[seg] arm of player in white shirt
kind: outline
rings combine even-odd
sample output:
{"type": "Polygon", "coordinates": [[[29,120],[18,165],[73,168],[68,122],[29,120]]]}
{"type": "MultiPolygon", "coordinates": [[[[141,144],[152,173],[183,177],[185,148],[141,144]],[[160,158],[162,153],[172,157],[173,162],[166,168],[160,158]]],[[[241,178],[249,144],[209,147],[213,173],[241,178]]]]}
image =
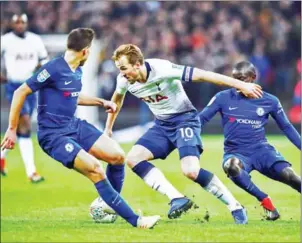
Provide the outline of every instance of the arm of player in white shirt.
{"type": "Polygon", "coordinates": [[[192,81],[195,82],[201,82],[205,81],[211,83],[219,85],[223,85],[231,87],[233,87],[239,90],[246,96],[252,98],[261,98],[263,93],[261,88],[262,87],[258,85],[253,83],[247,83],[227,76],[213,72],[200,69],[196,68],[194,68],[192,76],[192,81]]]}
{"type": "Polygon", "coordinates": [[[8,81],[7,80],[5,73],[6,69],[5,66],[4,54],[6,49],[6,38],[3,36],[1,36],[1,64],[0,71],[1,69],[0,82],[0,83],[4,83],[8,81]]]}
{"type": "Polygon", "coordinates": [[[115,91],[111,99],[111,101],[115,103],[116,105],[116,111],[113,113],[109,113],[107,117],[105,129],[104,133],[111,137],[112,133],[113,126],[118,115],[123,104],[125,96],[125,92],[124,94],[121,94],[116,91],[115,91]]]}

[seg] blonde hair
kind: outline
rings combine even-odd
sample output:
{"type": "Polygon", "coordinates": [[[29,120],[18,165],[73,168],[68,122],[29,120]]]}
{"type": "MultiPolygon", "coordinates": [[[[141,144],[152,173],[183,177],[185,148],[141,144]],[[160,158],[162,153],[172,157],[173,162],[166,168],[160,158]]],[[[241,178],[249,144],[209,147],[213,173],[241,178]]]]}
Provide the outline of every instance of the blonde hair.
{"type": "Polygon", "coordinates": [[[124,45],[120,45],[114,52],[112,58],[115,62],[116,61],[123,55],[127,57],[129,63],[133,65],[138,62],[142,65],[144,61],[144,57],[140,49],[140,48],[133,44],[122,44],[124,45]]]}

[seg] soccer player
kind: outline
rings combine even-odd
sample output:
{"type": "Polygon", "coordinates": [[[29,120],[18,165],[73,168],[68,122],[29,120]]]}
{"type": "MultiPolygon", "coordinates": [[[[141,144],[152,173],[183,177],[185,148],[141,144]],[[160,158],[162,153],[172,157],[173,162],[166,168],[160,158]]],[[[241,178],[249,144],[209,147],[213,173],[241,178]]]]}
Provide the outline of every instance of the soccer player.
{"type": "Polygon", "coordinates": [[[246,213],[242,207],[217,177],[210,172],[200,168],[199,157],[203,150],[200,135],[201,126],[197,112],[185,93],[181,82],[200,82],[205,81],[217,84],[232,86],[242,90],[247,96],[260,97],[262,92],[260,86],[253,84],[248,84],[226,76],[196,68],[178,65],[162,59],[144,59],[142,52],[137,46],[130,44],[118,46],[113,55],[113,59],[120,72],[118,76],[116,89],[111,100],[117,104],[117,111],[108,115],[105,131],[110,137],[117,116],[122,106],[125,95],[128,91],[146,103],[155,116],[155,125],[148,130],[136,143],[127,156],[126,161],[129,167],[152,188],[169,198],[171,207],[168,213],[168,218],[176,218],[192,207],[193,202],[175,189],[165,177],[161,171],[148,161],[159,158],[164,159],[176,148],[178,149],[182,170],[185,176],[197,183],[203,188],[225,203],[232,213],[236,223],[243,224],[247,222],[246,213]]]}
{"type": "Polygon", "coordinates": [[[117,106],[112,102],[99,98],[87,96],[81,93],[82,84],[81,80],[82,76],[82,67],[89,55],[91,43],[94,37],[94,30],[87,28],[79,28],[71,31],[68,36],[67,43],[67,49],[64,55],[50,61],[41,67],[39,71],[30,78],[15,91],[12,102],[9,119],[9,126],[1,145],[2,149],[13,149],[16,139],[17,127],[20,113],[26,97],[36,91],[39,91],[38,104],[38,140],[41,147],[49,156],[63,164],[66,167],[77,171],[85,176],[93,182],[101,198],[123,218],[129,223],[135,227],[144,228],[151,228],[157,223],[160,218],[159,216],[142,217],[135,214],[127,204],[121,197],[117,191],[121,190],[124,170],[120,168],[116,169],[112,168],[115,166],[124,168],[124,152],[116,142],[85,121],[75,117],[74,114],[78,105],[91,106],[101,106],[105,108],[107,112],[114,112],[117,106]],[[104,160],[110,164],[111,168],[107,173],[109,173],[108,180],[100,164],[99,160],[104,160]]]}
{"type": "MultiPolygon", "coordinates": [[[[1,36],[1,55],[4,59],[5,67],[7,75],[1,74],[1,83],[7,82],[6,87],[6,97],[11,104],[14,91],[18,88],[33,74],[37,67],[45,64],[48,60],[48,54],[42,41],[39,36],[26,30],[27,28],[27,16],[23,14],[21,15],[13,15],[12,20],[12,25],[13,31],[1,36]]],[[[37,173],[36,167],[34,161],[34,157],[33,144],[31,138],[31,117],[33,112],[36,107],[36,98],[35,93],[27,97],[21,110],[17,133],[20,151],[24,163],[27,176],[32,183],[37,183],[42,181],[45,179],[37,173]]],[[[4,150],[1,154],[1,174],[6,175],[7,171],[5,167],[5,157],[8,150],[4,150]]]]}
{"type": "MultiPolygon", "coordinates": [[[[267,141],[264,128],[268,121],[270,115],[274,118],[279,127],[296,147],[301,150],[301,137],[289,121],[277,97],[265,92],[261,99],[250,99],[244,96],[240,90],[233,89],[229,89],[216,94],[200,114],[200,119],[203,127],[218,111],[221,116],[225,139],[224,144],[224,149],[223,168],[228,177],[238,186],[256,198],[264,209],[267,220],[277,220],[280,216],[267,193],[262,191],[253,183],[249,174],[253,169],[268,177],[286,184],[290,186],[301,193],[301,179],[293,170],[290,163],[272,146],[267,141]]],[[[241,80],[247,83],[253,83],[256,78],[256,70],[253,64],[249,62],[244,61],[235,65],[232,73],[233,77],[241,80]]]]}

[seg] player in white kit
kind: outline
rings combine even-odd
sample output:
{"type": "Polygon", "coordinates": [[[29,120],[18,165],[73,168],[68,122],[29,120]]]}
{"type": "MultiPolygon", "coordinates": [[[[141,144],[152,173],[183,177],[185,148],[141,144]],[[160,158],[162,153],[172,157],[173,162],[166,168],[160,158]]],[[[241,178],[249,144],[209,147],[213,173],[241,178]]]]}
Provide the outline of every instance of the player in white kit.
{"type": "Polygon", "coordinates": [[[159,158],[164,159],[176,148],[178,149],[182,170],[185,176],[198,184],[227,205],[236,223],[241,224],[247,224],[247,216],[244,209],[217,177],[210,172],[200,168],[199,159],[203,150],[200,137],[201,127],[200,121],[195,108],[190,101],[183,88],[181,82],[203,81],[239,88],[246,96],[258,98],[262,95],[261,86],[245,83],[229,77],[195,68],[174,64],[166,60],[156,59],[144,59],[142,52],[137,46],[130,44],[119,46],[114,52],[113,59],[120,72],[117,79],[117,88],[111,100],[117,104],[117,113],[108,114],[105,131],[111,137],[114,122],[122,106],[125,95],[128,91],[146,103],[155,116],[155,125],[148,130],[136,143],[128,154],[126,160],[129,167],[151,187],[169,198],[171,207],[168,213],[168,218],[176,218],[192,207],[193,202],[174,188],[161,171],[148,161],[159,158]]]}
{"type": "MultiPolygon", "coordinates": [[[[44,64],[48,61],[48,54],[43,43],[41,38],[37,35],[26,30],[27,28],[27,16],[24,14],[20,15],[14,15],[12,18],[12,25],[13,31],[1,36],[1,57],[4,62],[6,73],[6,77],[1,72],[1,83],[6,83],[5,92],[6,90],[6,97],[11,104],[12,98],[13,100],[14,91],[24,83],[34,72],[38,67],[44,64]]],[[[19,124],[17,131],[18,140],[21,154],[25,167],[27,176],[32,183],[37,183],[42,181],[45,179],[38,174],[35,166],[34,159],[33,145],[31,138],[31,117],[36,105],[36,97],[34,93],[26,98],[21,113],[19,124]]],[[[8,150],[1,151],[1,174],[6,176],[5,157],[8,150]]]]}

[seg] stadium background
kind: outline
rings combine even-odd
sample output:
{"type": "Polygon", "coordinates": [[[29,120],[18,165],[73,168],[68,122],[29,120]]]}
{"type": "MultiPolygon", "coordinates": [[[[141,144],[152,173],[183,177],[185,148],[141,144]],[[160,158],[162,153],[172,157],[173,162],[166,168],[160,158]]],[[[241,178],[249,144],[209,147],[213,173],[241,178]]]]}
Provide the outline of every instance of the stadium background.
{"type": "MultiPolygon", "coordinates": [[[[66,34],[74,27],[93,27],[97,34],[97,41],[94,42],[92,55],[85,66],[84,83],[83,88],[86,93],[99,95],[109,99],[115,87],[116,69],[110,59],[112,52],[119,44],[132,42],[139,45],[147,57],[155,57],[166,58],[176,63],[190,65],[230,75],[231,66],[244,58],[251,60],[258,68],[260,72],[259,82],[263,88],[279,97],[288,115],[300,132],[301,110],[301,2],[155,2],[92,2],[88,1],[74,2],[33,2],[1,1],[1,35],[10,30],[9,21],[14,13],[26,13],[29,18],[29,30],[42,36],[51,57],[61,54],[66,42],[66,34]]],[[[34,137],[35,155],[38,170],[47,180],[35,186],[27,182],[18,147],[8,155],[8,176],[1,179],[1,242],[301,242],[301,219],[300,194],[288,187],[265,177],[256,172],[252,173],[253,181],[271,196],[281,214],[281,219],[275,222],[263,221],[263,211],[258,202],[228,179],[221,168],[223,140],[218,116],[206,126],[205,134],[219,133],[219,136],[207,135],[202,137],[205,149],[201,159],[201,166],[217,175],[236,197],[248,210],[249,224],[241,227],[235,225],[227,209],[216,199],[182,176],[177,152],[173,152],[165,161],[158,160],[154,161],[155,165],[163,171],[172,184],[188,197],[192,197],[200,207],[178,220],[168,220],[166,216],[169,207],[166,198],[148,187],[127,167],[125,184],[122,195],[134,209],[141,208],[146,215],[159,214],[163,217],[160,223],[153,231],[140,231],[132,228],[120,219],[113,225],[103,225],[95,224],[88,215],[89,204],[97,197],[96,191],[88,180],[56,163],[41,150],[34,137]],[[210,218],[209,223],[202,217],[209,211],[210,218]]],[[[144,124],[153,118],[137,98],[127,94],[125,105],[117,121],[116,130],[138,124],[144,124]]],[[[185,86],[189,96],[199,111],[203,108],[214,94],[222,88],[206,84],[190,84],[185,86]]],[[[285,136],[269,136],[268,140],[290,161],[297,172],[301,170],[300,153],[285,136]]],[[[1,132],[6,131],[9,106],[3,96],[5,87],[1,84],[1,132]]],[[[97,122],[104,122],[106,115],[103,109],[97,110],[85,107],[79,112],[97,122]]],[[[269,133],[281,133],[272,120],[267,126],[269,133]]],[[[135,138],[133,130],[121,134],[122,138],[135,138]]],[[[128,153],[133,143],[121,143],[123,149],[128,153]]],[[[144,132],[136,126],[135,131],[144,132]]]]}
{"type": "MultiPolygon", "coordinates": [[[[1,34],[5,33],[10,30],[10,18],[15,13],[27,13],[29,20],[29,30],[42,36],[51,57],[61,54],[60,50],[64,48],[66,35],[72,28],[81,27],[91,27],[95,30],[97,35],[96,48],[92,71],[89,72],[89,79],[84,84],[84,91],[109,99],[114,91],[117,71],[111,59],[112,52],[119,45],[123,43],[134,43],[141,47],[146,58],[158,57],[168,59],[176,63],[195,66],[208,70],[230,75],[232,65],[238,61],[245,59],[251,60],[258,69],[258,83],[262,85],[263,89],[278,96],[292,122],[296,124],[296,128],[300,131],[301,111],[301,12],[301,2],[280,1],[272,2],[159,2],[155,1],[139,2],[104,2],[82,1],[74,2],[68,1],[48,2],[34,1],[26,2],[10,1],[1,3],[1,34]]],[[[123,128],[138,124],[142,125],[154,119],[145,105],[132,95],[127,95],[122,111],[115,125],[115,129],[123,128]]],[[[185,88],[194,105],[200,110],[204,107],[214,94],[224,88],[209,84],[187,84],[185,88]]],[[[89,111],[83,114],[92,122],[102,127],[107,115],[101,109],[97,111],[92,108],[81,108],[89,111]],[[94,114],[94,118],[88,118],[94,114]]],[[[6,127],[9,107],[3,96],[3,87],[1,87],[1,131],[4,132],[6,127]]],[[[221,133],[220,122],[218,116],[206,127],[205,133],[221,133]]],[[[280,133],[279,129],[271,121],[266,128],[269,133],[280,133]]]]}

